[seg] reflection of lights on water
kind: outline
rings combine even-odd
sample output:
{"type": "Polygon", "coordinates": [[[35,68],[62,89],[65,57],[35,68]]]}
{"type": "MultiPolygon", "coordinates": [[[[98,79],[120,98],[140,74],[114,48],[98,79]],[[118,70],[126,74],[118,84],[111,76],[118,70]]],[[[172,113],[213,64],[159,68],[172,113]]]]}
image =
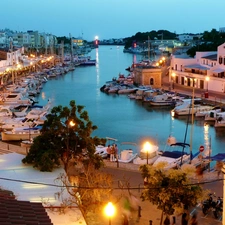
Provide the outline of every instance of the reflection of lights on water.
{"type": "MultiPolygon", "coordinates": [[[[99,57],[98,48],[96,48],[96,79],[98,86],[100,82],[100,78],[99,63],[99,57]]],[[[98,95],[100,95],[100,92],[98,92],[98,95]]]]}
{"type": "Polygon", "coordinates": [[[206,150],[210,150],[210,145],[209,130],[209,124],[205,124],[204,127],[204,139],[206,150]]]}
{"type": "Polygon", "coordinates": [[[45,92],[43,92],[41,93],[42,99],[46,99],[45,92]]]}
{"type": "Polygon", "coordinates": [[[135,53],[133,56],[133,63],[136,63],[137,61],[135,53]]]}

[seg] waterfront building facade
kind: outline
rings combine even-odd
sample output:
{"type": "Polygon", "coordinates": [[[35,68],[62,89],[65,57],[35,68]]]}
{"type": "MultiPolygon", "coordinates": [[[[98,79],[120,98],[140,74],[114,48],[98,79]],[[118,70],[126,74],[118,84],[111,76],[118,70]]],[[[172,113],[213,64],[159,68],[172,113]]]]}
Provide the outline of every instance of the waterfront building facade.
{"type": "Polygon", "coordinates": [[[178,84],[182,86],[196,88],[201,89],[206,92],[211,91],[219,92],[221,93],[225,93],[225,42],[221,45],[217,47],[217,52],[196,52],[195,58],[191,58],[185,55],[175,55],[171,56],[171,61],[169,75],[169,80],[171,84],[171,88],[174,87],[174,84],[178,84]]]}
{"type": "Polygon", "coordinates": [[[134,83],[138,85],[149,85],[153,87],[154,88],[161,88],[161,82],[162,84],[161,77],[162,71],[160,67],[146,66],[139,66],[135,67],[133,72],[134,74],[134,83]]]}

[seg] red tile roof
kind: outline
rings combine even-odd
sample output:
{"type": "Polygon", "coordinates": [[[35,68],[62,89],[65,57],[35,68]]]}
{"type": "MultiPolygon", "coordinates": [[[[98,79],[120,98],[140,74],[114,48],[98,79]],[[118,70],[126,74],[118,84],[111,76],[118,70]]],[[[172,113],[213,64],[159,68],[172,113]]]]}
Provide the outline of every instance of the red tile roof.
{"type": "Polygon", "coordinates": [[[0,190],[0,224],[3,225],[53,225],[53,224],[50,219],[42,204],[43,203],[34,203],[27,201],[20,201],[16,200],[14,195],[12,192],[4,190],[0,190]]]}

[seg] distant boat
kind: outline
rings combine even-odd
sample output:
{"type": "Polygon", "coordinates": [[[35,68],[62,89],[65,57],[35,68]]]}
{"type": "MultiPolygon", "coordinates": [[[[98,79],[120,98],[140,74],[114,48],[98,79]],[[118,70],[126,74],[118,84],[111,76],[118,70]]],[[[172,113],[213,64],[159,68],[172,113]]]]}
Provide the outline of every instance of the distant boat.
{"type": "Polygon", "coordinates": [[[152,98],[153,99],[149,101],[150,105],[155,106],[175,106],[177,102],[180,99],[174,98],[172,97],[167,94],[163,94],[161,95],[156,95],[152,98]]]}
{"type": "Polygon", "coordinates": [[[83,62],[79,62],[81,63],[78,65],[83,66],[92,66],[96,65],[96,60],[94,59],[90,60],[92,59],[90,59],[83,62]]]}
{"type": "Polygon", "coordinates": [[[197,99],[193,99],[193,108],[192,105],[192,99],[181,99],[182,103],[177,106],[173,109],[174,115],[178,116],[187,115],[194,115],[198,112],[200,112],[210,110],[214,107],[207,105],[203,105],[202,103],[202,99],[198,98],[197,99]]]}
{"type": "Polygon", "coordinates": [[[137,146],[137,144],[136,143],[128,142],[123,142],[122,141],[121,146],[125,146],[123,145],[127,146],[122,148],[125,148],[121,150],[119,156],[118,161],[124,163],[129,163],[133,162],[133,160],[137,157],[137,153],[135,153],[133,148],[137,146]]]}

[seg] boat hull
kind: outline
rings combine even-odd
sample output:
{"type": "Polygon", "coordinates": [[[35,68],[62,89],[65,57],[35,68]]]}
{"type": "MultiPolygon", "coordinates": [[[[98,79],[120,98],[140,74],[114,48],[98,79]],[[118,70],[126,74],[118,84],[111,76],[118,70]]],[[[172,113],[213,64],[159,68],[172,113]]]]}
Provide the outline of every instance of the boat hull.
{"type": "Polygon", "coordinates": [[[31,133],[30,134],[26,132],[17,133],[13,133],[10,131],[5,131],[1,132],[2,140],[3,141],[12,141],[29,140],[30,138],[34,138],[40,135],[40,131],[38,130],[36,131],[34,131],[31,133]]]}

